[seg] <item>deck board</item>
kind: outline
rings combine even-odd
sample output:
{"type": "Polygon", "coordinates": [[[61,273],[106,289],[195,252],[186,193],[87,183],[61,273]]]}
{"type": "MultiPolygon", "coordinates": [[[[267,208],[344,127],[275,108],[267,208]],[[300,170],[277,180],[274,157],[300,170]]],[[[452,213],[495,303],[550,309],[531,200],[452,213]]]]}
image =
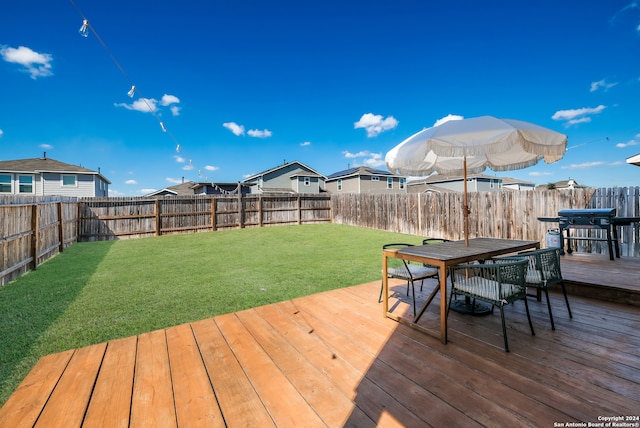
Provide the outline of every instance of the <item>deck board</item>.
{"type": "Polygon", "coordinates": [[[137,341],[136,337],[130,337],[109,342],[106,351],[104,358],[88,408],[84,423],[88,426],[95,426],[104,423],[110,426],[121,427],[128,427],[130,417],[137,341]]]}
{"type": "MultiPolygon", "coordinates": [[[[513,426],[553,426],[555,422],[597,422],[600,415],[636,415],[640,406],[640,309],[636,306],[569,295],[573,318],[569,318],[561,293],[551,292],[556,331],[551,330],[545,301],[529,300],[536,336],[531,336],[522,302],[507,306],[505,312],[511,353],[504,353],[499,313],[478,318],[451,312],[449,319],[449,344],[439,341],[439,298],[428,308],[419,323],[430,335],[383,317],[377,300],[381,282],[376,281],[246,310],[43,357],[0,410],[0,427],[139,426],[169,427],[182,426],[341,426],[350,427],[399,426],[489,426],[497,424],[513,426]]],[[[392,281],[393,311],[412,313],[404,283],[392,281]]],[[[429,282],[418,296],[418,306],[431,290],[429,282]]],[[[624,265],[607,260],[614,271],[624,265]]]]}

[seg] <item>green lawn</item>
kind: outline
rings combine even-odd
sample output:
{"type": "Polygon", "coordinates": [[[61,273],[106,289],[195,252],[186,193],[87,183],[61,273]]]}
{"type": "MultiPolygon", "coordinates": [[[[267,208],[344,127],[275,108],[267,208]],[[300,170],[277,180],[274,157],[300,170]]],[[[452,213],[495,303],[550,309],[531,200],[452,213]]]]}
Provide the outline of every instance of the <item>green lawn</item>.
{"type": "Polygon", "coordinates": [[[243,229],[139,239],[75,244],[37,269],[0,288],[0,406],[6,400],[41,356],[52,353],[134,335],[175,325],[332,289],[365,283],[380,278],[382,244],[392,242],[421,243],[420,237],[332,224],[243,229]]]}

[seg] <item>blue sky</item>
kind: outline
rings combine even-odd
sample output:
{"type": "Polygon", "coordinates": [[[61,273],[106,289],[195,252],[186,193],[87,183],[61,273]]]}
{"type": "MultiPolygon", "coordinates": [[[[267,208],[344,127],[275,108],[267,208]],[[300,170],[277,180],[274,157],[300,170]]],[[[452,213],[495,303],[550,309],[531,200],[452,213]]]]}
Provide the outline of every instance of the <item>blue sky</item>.
{"type": "Polygon", "coordinates": [[[45,150],[48,157],[100,171],[111,181],[111,196],[140,195],[186,180],[232,182],[295,159],[326,175],[361,164],[384,169],[384,154],[407,137],[449,115],[472,117],[486,115],[529,121],[569,135],[568,151],[560,162],[499,174],[543,184],[572,178],[583,184],[594,186],[632,186],[640,183],[640,168],[625,163],[625,159],[640,152],[640,4],[629,0],[460,1],[456,2],[352,0],[291,1],[97,0],[20,0],[0,6],[0,160],[40,157],[45,150]],[[89,22],[89,36],[79,35],[83,15],[89,22]],[[137,86],[132,98],[127,95],[133,85],[137,86]]]}

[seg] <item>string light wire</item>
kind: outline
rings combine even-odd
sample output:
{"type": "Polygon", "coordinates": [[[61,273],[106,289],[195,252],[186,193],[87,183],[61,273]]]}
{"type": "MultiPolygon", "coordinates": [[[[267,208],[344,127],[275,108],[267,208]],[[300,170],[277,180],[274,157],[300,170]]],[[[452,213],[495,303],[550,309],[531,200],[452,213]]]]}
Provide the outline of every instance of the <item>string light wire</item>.
{"type": "MultiPolygon", "coordinates": [[[[92,33],[109,56],[118,69],[132,87],[127,94],[132,98],[135,93],[142,100],[147,107],[149,111],[158,122],[162,132],[168,135],[174,143],[176,148],[176,152],[181,153],[189,160],[188,170],[195,169],[192,159],[184,149],[172,132],[165,125],[154,107],[150,104],[148,99],[142,94],[138,86],[133,83],[133,81],[120,63],[79,7],[74,0],[69,0],[71,4],[82,18],[83,21],[81,29],[81,33],[85,38],[88,29],[92,33]]],[[[212,183],[210,184],[221,193],[234,194],[240,191],[240,185],[233,191],[227,191],[212,183]]],[[[201,178],[201,170],[198,170],[198,174],[201,178]]],[[[207,182],[209,177],[204,177],[207,182]]]]}

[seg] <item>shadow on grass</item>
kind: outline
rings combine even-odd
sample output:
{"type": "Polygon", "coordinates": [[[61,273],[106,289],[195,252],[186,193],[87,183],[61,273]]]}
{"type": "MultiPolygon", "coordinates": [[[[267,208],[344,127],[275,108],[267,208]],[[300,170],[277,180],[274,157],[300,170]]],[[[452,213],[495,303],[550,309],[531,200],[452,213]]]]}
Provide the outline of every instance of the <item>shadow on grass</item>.
{"type": "Polygon", "coordinates": [[[46,353],[61,351],[54,349],[40,349],[39,345],[40,339],[47,331],[65,312],[81,292],[115,241],[104,241],[92,243],[78,243],[71,246],[62,253],[39,266],[37,270],[29,272],[10,283],[0,288],[0,405],[2,405],[42,355],[46,353]]]}

